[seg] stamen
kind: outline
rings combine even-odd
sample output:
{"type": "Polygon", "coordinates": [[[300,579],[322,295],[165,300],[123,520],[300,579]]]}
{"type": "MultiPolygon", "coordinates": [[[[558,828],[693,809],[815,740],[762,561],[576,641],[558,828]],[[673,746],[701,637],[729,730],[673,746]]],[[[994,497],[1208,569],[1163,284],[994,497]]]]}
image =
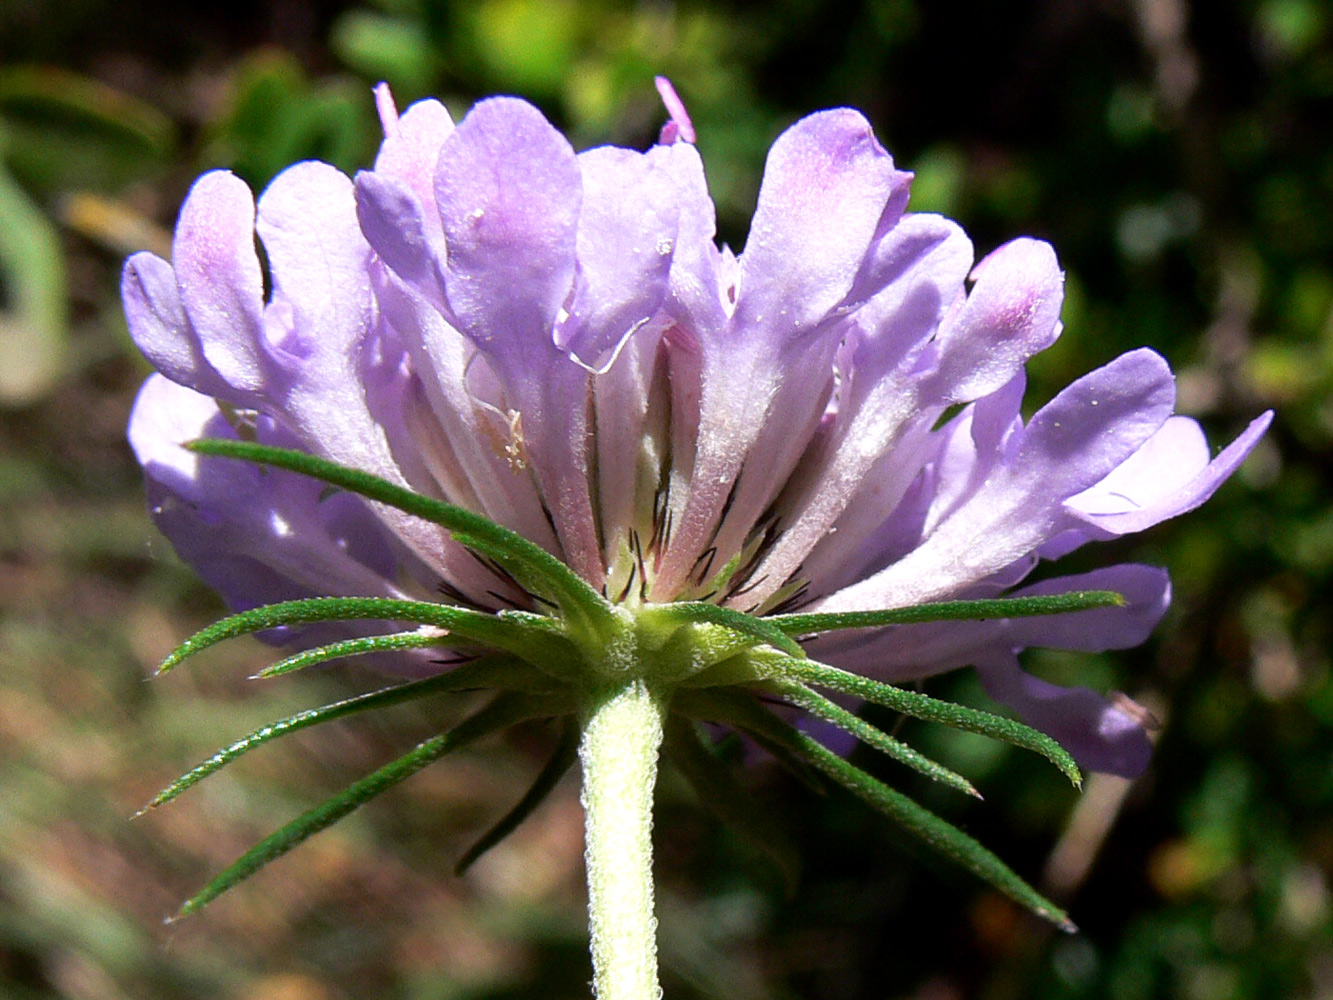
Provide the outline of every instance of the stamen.
{"type": "MultiPolygon", "coordinates": [[[[474,560],[499,579],[502,583],[506,584],[529,600],[534,597],[512,575],[493,559],[476,552],[469,548],[464,549],[474,560]]],[[[498,601],[500,605],[509,606],[519,610],[530,610],[523,603],[502,595],[493,590],[487,590],[486,594],[498,601]]],[[[480,607],[479,609],[493,612],[498,610],[498,607],[480,607]]]]}
{"type": "Polygon", "coordinates": [[[623,588],[613,603],[622,604],[632,588],[638,568],[638,564],[631,564],[630,571],[623,588]]]}
{"type": "Polygon", "coordinates": [[[695,564],[695,570],[692,570],[691,576],[694,577],[696,585],[700,585],[707,579],[717,553],[717,547],[712,545],[700,555],[695,564]],[[699,568],[701,562],[705,564],[699,568]]]}
{"type": "Polygon", "coordinates": [[[494,610],[472,598],[455,585],[446,580],[441,579],[437,584],[436,591],[456,605],[474,610],[486,612],[494,610]]]}
{"type": "Polygon", "coordinates": [[[386,138],[392,138],[397,134],[398,130],[399,115],[390,89],[387,83],[381,83],[375,87],[374,93],[377,112],[386,138]]]}
{"type": "MultiPolygon", "coordinates": [[[[793,611],[809,603],[808,597],[810,586],[809,580],[803,580],[794,592],[782,597],[777,603],[762,613],[767,614],[781,614],[793,611]]],[[[792,578],[786,586],[791,586],[791,582],[795,579],[795,573],[792,578]]],[[[781,588],[775,596],[783,594],[781,588]]],[[[800,567],[795,571],[799,573],[800,567]]]]}
{"type": "Polygon", "coordinates": [[[727,496],[721,508],[714,532],[715,537],[729,514],[736,499],[739,485],[746,467],[743,465],[737,473],[732,483],[727,496]]]}
{"type": "Polygon", "coordinates": [[[767,573],[753,580],[747,581],[746,586],[730,591],[727,596],[727,600],[730,600],[750,592],[754,590],[767,580],[767,573]]]}
{"type": "Polygon", "coordinates": [[[662,145],[672,144],[678,138],[692,144],[696,141],[695,129],[683,103],[669,79],[663,76],[656,76],[655,81],[656,88],[670,117],[670,121],[664,126],[659,140],[662,145]]]}
{"type": "Polygon", "coordinates": [[[640,599],[645,601],[648,582],[648,573],[643,550],[639,534],[636,529],[631,529],[630,534],[631,547],[635,557],[640,580],[640,599]]]}
{"type": "Polygon", "coordinates": [[[444,666],[456,666],[467,663],[473,662],[479,658],[477,654],[463,653],[457,653],[448,657],[433,659],[430,662],[437,665],[444,666]]]}
{"type": "Polygon", "coordinates": [[[496,601],[509,606],[516,610],[527,610],[523,604],[513,599],[489,589],[487,595],[493,597],[496,601]]]}

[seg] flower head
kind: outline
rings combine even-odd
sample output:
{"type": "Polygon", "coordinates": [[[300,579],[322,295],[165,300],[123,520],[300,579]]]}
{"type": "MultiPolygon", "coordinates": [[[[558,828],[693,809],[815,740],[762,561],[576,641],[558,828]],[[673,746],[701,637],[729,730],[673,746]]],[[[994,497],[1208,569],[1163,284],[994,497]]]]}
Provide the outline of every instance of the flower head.
{"type": "MultiPolygon", "coordinates": [[[[350,179],[322,162],[297,163],[258,198],[225,170],[202,176],[183,205],[170,263],[143,253],[127,262],[122,289],[133,338],[159,371],[144,385],[129,426],[159,528],[236,610],[312,597],[365,598],[363,634],[381,635],[395,601],[432,627],[353,649],[336,644],[299,662],[374,648],[388,669],[419,677],[440,674],[439,645],[502,651],[564,684],[652,665],[651,682],[682,691],[773,680],[779,694],[926,770],[928,764],[801,686],[803,655],[890,683],[973,664],[989,691],[1092,768],[1135,775],[1150,752],[1140,715],[1088,689],[1062,689],[1022,672],[1016,654],[1032,645],[1099,651],[1140,644],[1166,609],[1170,588],[1164,571],[1134,564],[1026,583],[1033,569],[1086,543],[1136,532],[1200,505],[1237,468],[1270,422],[1265,414],[1214,458],[1194,420],[1174,415],[1174,378],[1158,354],[1138,349],[1079,379],[1023,421],[1024,363],[1059,337],[1063,273],[1046,242],[1018,238],[976,261],[968,236],[950,219],[907,211],[911,174],[898,169],[859,112],[836,108],[798,120],[773,143],[744,252],[721,246],[692,125],[673,89],[658,83],[672,119],[648,152],[604,146],[577,153],[532,105],[511,97],[482,100],[456,125],[439,102],[421,101],[399,116],[385,88],[378,94],[385,139],[373,168],[350,179]],[[201,437],[283,447],[377,477],[378,487],[335,475],[341,494],[308,477],[178,447],[201,437]],[[857,618],[859,612],[988,599],[1017,600],[953,622],[938,614],[857,618]],[[528,556],[514,557],[503,537],[458,520],[478,515],[526,540],[528,556]],[[1104,607],[1058,601],[1086,591],[1115,591],[1124,600],[1104,607]],[[407,489],[448,511],[431,521],[400,501],[407,489]],[[531,553],[558,559],[582,582],[562,585],[531,553]],[[591,632],[571,624],[581,589],[591,596],[591,632]],[[523,631],[519,638],[497,639],[485,616],[523,631]],[[1004,616],[1022,603],[1066,614],[1004,616]],[[837,624],[900,623],[829,632],[837,624]]],[[[695,701],[696,715],[735,723],[780,749],[783,738],[733,703],[695,701]]],[[[908,705],[908,694],[836,673],[841,693],[908,705]]],[[[252,629],[320,620],[314,614],[255,617],[252,629]]],[[[288,639],[315,644],[327,629],[319,625],[288,639]]]]}
{"type": "MultiPolygon", "coordinates": [[[[1135,565],[1022,586],[1036,564],[1090,542],[1140,530],[1200,505],[1241,462],[1269,422],[1265,415],[1214,459],[1194,421],[1173,415],[1173,376],[1158,354],[1135,350],[1077,381],[1023,422],[1024,362],[1059,336],[1062,274],[1049,244],[1019,238],[976,262],[968,236],[947,218],[906,212],[911,175],[896,168],[859,112],[838,108],[799,120],[771,148],[746,249],[739,256],[714,242],[714,214],[688,116],[666,84],[672,122],[648,152],[601,146],[578,154],[532,105],[510,97],[482,101],[456,126],[440,103],[423,100],[399,116],[384,88],[378,94],[386,137],[374,167],[351,180],[324,163],[299,163],[278,177],[255,204],[245,184],[222,170],[201,177],[182,208],[170,263],[145,253],[126,264],[124,295],[133,338],[158,369],[136,404],[129,435],[147,474],[155,520],[184,557],[238,609],[314,594],[444,598],[473,608],[541,607],[527,591],[437,527],[300,478],[187,453],[178,444],[199,437],[240,437],[304,450],[481,513],[552,552],[613,601],[635,604],[697,599],[748,612],[893,608],[947,599],[1099,589],[1124,593],[1127,605],[1056,617],[908,626],[818,638],[808,648],[826,661],[897,682],[972,663],[993,694],[1062,739],[1085,765],[1131,774],[1146,762],[1147,743],[1133,718],[1086,690],[1064,691],[1021,673],[1014,654],[1032,644],[1093,651],[1139,644],[1167,606],[1165,573],[1135,565]],[[272,269],[268,296],[255,234],[272,269]]],[[[424,657],[399,669],[429,671],[424,657]]]]}

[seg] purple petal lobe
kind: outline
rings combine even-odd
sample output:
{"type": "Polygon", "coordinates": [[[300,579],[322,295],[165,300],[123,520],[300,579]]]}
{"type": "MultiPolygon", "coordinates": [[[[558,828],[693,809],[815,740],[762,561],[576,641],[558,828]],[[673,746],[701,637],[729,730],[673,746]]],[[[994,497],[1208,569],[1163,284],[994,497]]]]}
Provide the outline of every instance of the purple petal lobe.
{"type": "Polygon", "coordinates": [[[1105,476],[1158,430],[1169,416],[1175,400],[1174,380],[1165,361],[1152,350],[1140,349],[1128,353],[1071,384],[1038,412],[1024,431],[1013,465],[1017,477],[1037,479],[1067,497],[1105,476]]]}
{"type": "Polygon", "coordinates": [[[1068,750],[1082,768],[1130,778],[1138,777],[1146,768],[1152,754],[1152,744],[1143,727],[1143,717],[1128,703],[1118,705],[1086,688],[1066,688],[1044,681],[1024,672],[1013,658],[1001,656],[978,668],[983,684],[992,697],[1014,709],[1024,722],[1049,734],[1068,750]]]}
{"type": "Polygon", "coordinates": [[[1174,400],[1174,382],[1164,360],[1150,350],[1131,352],[1070,385],[1035,415],[1030,425],[1008,442],[999,466],[979,483],[969,475],[970,491],[913,552],[875,575],[827,598],[820,608],[829,611],[901,606],[940,598],[986,578],[1034,550],[1066,526],[1065,501],[1100,480],[1142,445],[1168,419],[1174,400]]]}
{"type": "Polygon", "coordinates": [[[1046,242],[1019,238],[993,251],[972,272],[976,282],[963,307],[947,319],[940,332],[941,357],[935,380],[948,402],[966,402],[991,392],[1008,382],[1029,357],[1051,345],[1059,334],[1059,314],[1063,298],[1063,277],[1052,248],[1046,242]]]}
{"type": "Polygon", "coordinates": [[[911,214],[901,219],[874,247],[864,269],[853,297],[866,293],[874,294],[854,315],[860,333],[854,363],[857,390],[862,397],[876,381],[894,373],[894,368],[911,349],[937,330],[945,311],[958,298],[973,260],[972,243],[956,223],[932,214],[911,214]]]}
{"type": "Polygon", "coordinates": [[[448,248],[446,283],[449,303],[465,334],[485,349],[509,354],[550,340],[551,329],[573,283],[581,185],[578,162],[568,142],[531,105],[513,98],[495,98],[477,104],[444,143],[437,166],[435,189],[448,248]]]}
{"type": "Polygon", "coordinates": [[[1013,597],[1046,596],[1077,591],[1106,590],[1122,594],[1126,605],[1057,615],[1013,619],[1008,623],[1007,640],[1015,650],[1036,646],[1091,652],[1135,647],[1146,641],[1169,607],[1171,596],[1170,578],[1163,569],[1138,564],[1122,564],[1075,576],[1067,576],[1041,582],[1013,592],[1013,597]]]}
{"type": "Polygon", "coordinates": [[[433,262],[421,204],[411,189],[390,175],[363,171],[356,177],[357,212],[363,234],[380,258],[406,282],[419,287],[433,278],[433,262]]]}
{"type": "Polygon", "coordinates": [[[715,242],[715,210],[708,192],[702,161],[696,148],[688,143],[676,143],[669,146],[656,146],[645,155],[672,178],[679,210],[679,222],[670,275],[668,311],[693,339],[711,341],[718,338],[727,321],[722,283],[719,272],[720,255],[715,242]]]}
{"type": "Polygon", "coordinates": [[[242,180],[223,170],[204,174],[193,187],[182,208],[173,243],[173,262],[184,310],[199,339],[203,355],[227,384],[242,392],[256,392],[265,387],[266,360],[262,350],[263,280],[254,243],[255,205],[250,191],[242,180]]]}
{"type": "Polygon", "coordinates": [[[1142,531],[1162,521],[1195,509],[1209,498],[1223,482],[1231,476],[1256,445],[1272,421],[1271,410],[1255,419],[1246,430],[1210,463],[1202,431],[1194,421],[1184,417],[1171,418],[1146,444],[1095,486],[1068,501],[1074,515],[1112,536],[1142,531]]]}
{"type": "Polygon", "coordinates": [[[569,316],[556,331],[556,345],[569,353],[577,362],[599,374],[609,367],[628,337],[651,319],[664,301],[677,231],[676,191],[670,177],[642,153],[602,146],[579,155],[583,192],[577,239],[578,277],[569,316]]]}
{"type": "Polygon", "coordinates": [[[181,303],[174,272],[170,264],[150,253],[140,252],[129,258],[123,271],[121,289],[129,329],[136,345],[158,370],[174,381],[210,395],[224,394],[228,387],[203,357],[201,347],[181,303]]]}
{"type": "Polygon", "coordinates": [[[891,205],[900,213],[910,175],[895,169],[890,155],[878,144],[866,119],[851,109],[838,109],[807,116],[783,133],[770,150],[756,210],[741,261],[740,291],[735,320],[743,328],[762,330],[765,340],[775,345],[815,326],[847,297],[874,237],[892,222],[882,218],[891,205]]]}
{"type": "Polygon", "coordinates": [[[351,341],[363,334],[370,315],[369,248],[360,232],[351,182],[345,175],[325,163],[305,162],[287,169],[273,181],[260,199],[257,228],[269,257],[274,286],[273,299],[291,304],[293,331],[283,346],[287,353],[302,357],[344,354],[351,341]]]}
{"type": "Polygon", "coordinates": [[[406,184],[426,204],[434,210],[434,175],[441,145],[454,129],[451,117],[443,105],[434,100],[424,100],[411,105],[403,115],[397,119],[381,148],[375,162],[374,172],[406,184]]]}

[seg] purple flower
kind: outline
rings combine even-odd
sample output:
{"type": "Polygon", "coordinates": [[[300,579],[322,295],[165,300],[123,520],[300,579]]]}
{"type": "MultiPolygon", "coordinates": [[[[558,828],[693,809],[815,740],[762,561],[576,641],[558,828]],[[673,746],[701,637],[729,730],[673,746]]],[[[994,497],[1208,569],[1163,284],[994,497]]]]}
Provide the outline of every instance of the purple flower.
{"type": "MultiPolygon", "coordinates": [[[[479,512],[545,547],[613,600],[628,605],[702,599],[751,613],[888,609],[946,599],[1116,589],[1128,604],[1052,617],[915,625],[827,635],[806,643],[812,656],[893,682],[974,664],[990,693],[1057,738],[1086,766],[1131,775],[1144,767],[1150,746],[1135,714],[1086,689],[1062,689],[1022,673],[1015,654],[1031,645],[1098,651],[1141,643],[1168,605],[1166,573],[1134,564],[1024,585],[1033,569],[1086,543],[1140,530],[1201,505],[1239,465],[1270,422],[1265,414],[1213,459],[1196,423],[1174,415],[1174,378],[1151,350],[1133,351],[1080,379],[1023,422],[1024,362],[1058,337],[1063,275],[1047,243],[1018,238],[976,262],[969,238],[947,218],[906,212],[911,175],[896,168],[859,112],[839,108],[802,118],[773,144],[744,253],[716,245],[714,211],[688,117],[667,86],[671,122],[648,152],[601,146],[578,154],[533,106],[511,97],[482,100],[456,126],[440,103],[423,100],[399,117],[385,89],[378,94],[386,137],[374,167],[351,180],[324,163],[303,162],[281,174],[255,203],[244,183],[222,170],[200,178],[182,209],[170,263],[143,253],[127,262],[123,290],[132,336],[156,368],[134,408],[129,437],[146,472],[154,518],[179,551],[237,609],[307,595],[393,596],[539,610],[530,594],[433,525],[285,473],[187,453],[178,444],[200,436],[244,437],[303,450],[479,512]],[[256,247],[256,233],[271,271],[271,292],[256,247]]],[[[439,668],[403,652],[395,669],[420,673],[439,668]]]]}

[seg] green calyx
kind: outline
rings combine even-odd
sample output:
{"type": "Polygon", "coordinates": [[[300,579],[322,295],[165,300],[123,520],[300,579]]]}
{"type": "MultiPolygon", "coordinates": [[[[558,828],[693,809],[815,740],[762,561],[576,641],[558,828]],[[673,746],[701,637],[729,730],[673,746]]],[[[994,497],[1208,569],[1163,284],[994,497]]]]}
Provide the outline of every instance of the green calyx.
{"type": "Polygon", "coordinates": [[[1022,723],[874,681],[810,660],[796,638],[841,629],[1066,613],[1124,604],[1119,595],[1104,592],[928,605],[880,612],[754,616],[705,601],[615,605],[542,548],[480,515],[308,455],[241,441],[207,440],[187,446],[202,455],[243,460],[300,473],[437,524],[532,595],[534,610],[487,610],[395,597],[318,597],[264,606],[225,618],[189,638],[162,663],[162,673],[222,640],[284,626],[357,622],[350,637],[293,653],[255,676],[268,678],[336,659],[373,654],[407,654],[436,647],[455,664],[424,680],[400,683],[281,719],[237,739],[166,787],[144,810],[160,806],[236,759],[273,739],[332,720],[407,702],[481,689],[495,691],[493,700],[457,727],[433,737],[282,827],[236,861],[183,906],[181,916],[194,911],[299,843],[456,749],[530,719],[559,719],[561,734],[550,760],[527,793],[457,864],[463,870],[524,820],[574,764],[581,731],[611,693],[636,687],[648,693],[662,715],[661,752],[717,815],[754,839],[792,880],[798,864],[777,823],[745,790],[745,776],[718,753],[703,722],[731,727],[765,748],[805,780],[843,787],[1036,913],[1065,928],[1069,920],[981,845],[812,739],[766,706],[781,702],[845,731],[909,769],[970,796],[981,796],[966,778],[927,757],[820,692],[877,704],[906,715],[999,739],[1044,755],[1077,785],[1079,768],[1057,742],[1022,723]]]}

